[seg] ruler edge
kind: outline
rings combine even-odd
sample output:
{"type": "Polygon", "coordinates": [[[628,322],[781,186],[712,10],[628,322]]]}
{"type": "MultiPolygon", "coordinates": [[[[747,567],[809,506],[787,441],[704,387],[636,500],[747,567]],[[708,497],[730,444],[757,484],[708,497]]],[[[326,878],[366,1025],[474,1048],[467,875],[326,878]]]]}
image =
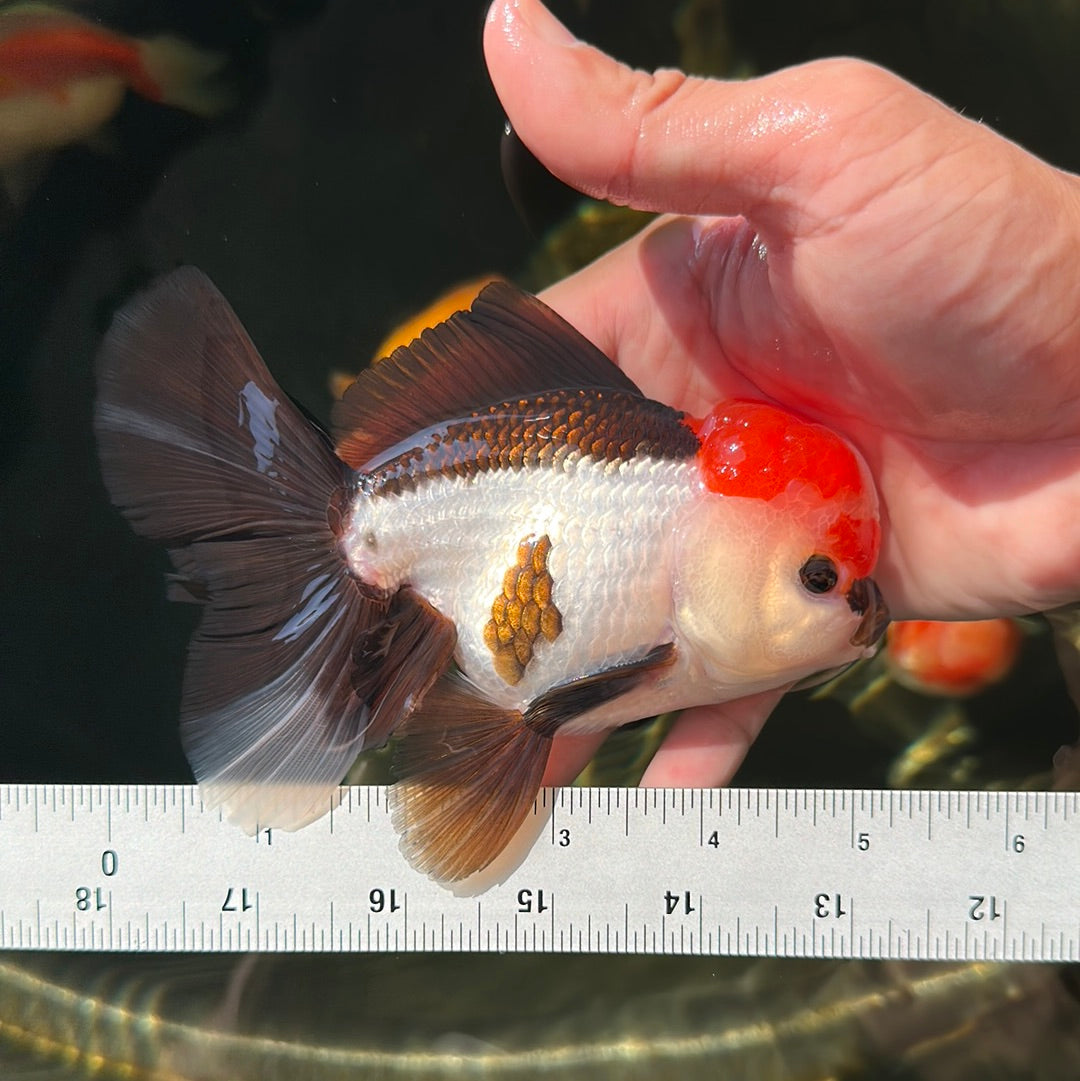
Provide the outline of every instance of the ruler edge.
{"type": "MultiPolygon", "coordinates": [[[[654,804],[681,794],[683,800],[723,796],[747,804],[763,798],[767,809],[775,796],[778,808],[782,797],[840,802],[840,809],[851,797],[853,814],[860,797],[891,804],[896,800],[924,805],[988,799],[1004,805],[1036,802],[1035,814],[1041,801],[1051,798],[1055,805],[1064,800],[1064,810],[1053,812],[1067,822],[1071,814],[1080,819],[1080,791],[1041,789],[919,789],[735,786],[700,788],[625,786],[545,786],[539,793],[530,813],[545,817],[567,799],[583,802],[603,793],[618,805],[624,797],[628,808],[650,798],[654,804]]],[[[820,953],[780,950],[775,942],[772,952],[729,950],[647,948],[604,948],[590,943],[586,948],[524,947],[457,947],[436,949],[405,947],[404,952],[419,952],[496,954],[505,952],[563,955],[722,957],[917,962],[929,963],[1072,964],[1080,957],[1027,957],[929,956],[886,951],[856,952],[854,940],[848,942],[848,951],[820,953]]],[[[124,793],[157,794],[195,806],[199,815],[216,815],[225,824],[223,811],[205,805],[197,784],[181,782],[64,782],[0,781],[0,828],[14,789],[34,796],[34,802],[61,790],[70,795],[72,807],[87,804],[110,808],[124,793]]],[[[391,948],[325,947],[251,948],[217,945],[207,948],[148,949],[140,946],[75,946],[3,944],[0,950],[15,953],[195,954],[199,953],[338,954],[379,954],[402,952],[391,948]]],[[[341,805],[358,794],[376,792],[376,801],[385,804],[390,784],[339,785],[335,813],[341,813],[341,805]]],[[[1043,813],[1052,813],[1048,804],[1043,813]]]]}

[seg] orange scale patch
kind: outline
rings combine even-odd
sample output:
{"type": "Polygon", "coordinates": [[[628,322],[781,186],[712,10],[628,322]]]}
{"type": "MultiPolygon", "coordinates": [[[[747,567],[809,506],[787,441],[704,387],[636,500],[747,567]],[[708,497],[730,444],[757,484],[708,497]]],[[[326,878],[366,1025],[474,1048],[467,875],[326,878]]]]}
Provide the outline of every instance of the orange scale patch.
{"type": "Polygon", "coordinates": [[[538,538],[525,538],[519,543],[515,561],[504,574],[502,590],[493,601],[490,619],[484,629],[484,642],[492,653],[495,670],[508,685],[517,685],[533,657],[536,642],[541,637],[550,642],[555,640],[562,631],[562,615],[551,599],[553,582],[547,563],[551,543],[546,534],[538,538]]]}

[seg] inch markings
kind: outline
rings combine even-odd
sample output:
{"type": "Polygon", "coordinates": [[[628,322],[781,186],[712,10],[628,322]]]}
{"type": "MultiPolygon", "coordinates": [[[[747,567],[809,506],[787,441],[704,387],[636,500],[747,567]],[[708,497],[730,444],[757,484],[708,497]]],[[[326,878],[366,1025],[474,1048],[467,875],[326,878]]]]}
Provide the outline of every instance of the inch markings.
{"type": "Polygon", "coordinates": [[[0,950],[345,952],[440,951],[590,952],[950,960],[1080,961],[1080,793],[742,789],[707,790],[557,789],[542,791],[528,827],[532,847],[516,867],[495,874],[485,888],[451,892],[412,870],[398,851],[383,786],[345,788],[332,813],[295,834],[268,828],[247,837],[203,804],[195,786],[0,784],[0,950]]]}

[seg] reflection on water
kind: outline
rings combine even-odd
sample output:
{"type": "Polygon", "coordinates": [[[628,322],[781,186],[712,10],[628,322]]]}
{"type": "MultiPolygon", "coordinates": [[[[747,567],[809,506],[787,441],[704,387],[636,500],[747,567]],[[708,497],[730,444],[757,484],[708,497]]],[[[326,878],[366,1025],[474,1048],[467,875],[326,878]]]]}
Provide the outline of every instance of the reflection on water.
{"type": "Polygon", "coordinates": [[[0,964],[0,1009],[9,1046],[77,1073],[108,1078],[214,1079],[463,1078],[529,1078],[555,1075],[629,1078],[734,1076],[789,1081],[837,1076],[926,1078],[1003,1076],[1075,1077],[1080,1060],[1077,1008],[1055,968],[1034,966],[749,962],[731,959],[407,956],[367,957],[125,958],[102,965],[98,959],[41,957],[0,964]]]}
{"type": "MultiPolygon", "coordinates": [[[[192,614],[163,600],[160,556],[140,544],[107,505],[97,474],[89,426],[92,353],[114,305],[153,274],[187,261],[208,271],[232,302],[289,391],[324,417],[327,373],[357,368],[391,327],[450,284],[495,270],[535,287],[579,264],[640,224],[623,213],[582,206],[538,243],[516,219],[499,168],[500,113],[482,74],[476,34],[482,4],[354,4],[347,0],[84,1],[80,5],[138,36],[168,28],[229,56],[234,106],[215,121],[163,114],[148,102],[126,101],[102,146],[61,150],[16,205],[0,206],[0,348],[5,416],[0,427],[0,560],[4,566],[3,779],[47,781],[187,781],[175,724],[181,661],[192,614]]],[[[1049,966],[891,964],[643,957],[445,956],[124,957],[10,954],[0,959],[0,1070],[5,1080],[90,1077],[216,1081],[258,1079],[514,1077],[1073,1078],[1080,1075],[1080,1010],[1075,972],[1049,966]]],[[[888,7],[862,0],[829,8],[774,0],[693,0],[674,7],[665,0],[570,0],[558,6],[576,29],[639,65],[684,61],[701,71],[742,72],[839,50],[877,57],[1064,166],[1076,168],[1078,120],[1061,109],[1076,100],[1078,3],[1047,5],[1042,25],[1021,15],[1040,6],[998,4],[996,20],[972,0],[888,7]]],[[[1027,624],[1019,668],[993,692],[959,703],[923,697],[892,682],[877,659],[815,693],[790,697],[769,723],[738,779],[742,785],[968,787],[1076,785],[1078,753],[1054,753],[1077,740],[1076,721],[1046,623],[1027,624]]],[[[585,778],[592,784],[633,782],[662,731],[662,722],[615,733],[585,778]]],[[[1076,612],[1055,616],[1061,666],[1080,687],[1076,612]]],[[[382,781],[385,756],[374,756],[365,777],[382,781]]]]}

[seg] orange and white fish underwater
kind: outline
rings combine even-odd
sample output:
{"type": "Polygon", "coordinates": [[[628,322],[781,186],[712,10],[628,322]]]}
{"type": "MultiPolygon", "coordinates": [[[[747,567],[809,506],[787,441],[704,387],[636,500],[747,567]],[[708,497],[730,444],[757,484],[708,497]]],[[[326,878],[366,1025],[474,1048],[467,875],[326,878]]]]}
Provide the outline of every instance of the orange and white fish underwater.
{"type": "Polygon", "coordinates": [[[35,2],[0,7],[0,174],[17,179],[19,166],[35,157],[93,136],[118,110],[128,89],[151,101],[203,115],[214,115],[226,102],[222,92],[212,78],[225,62],[222,55],[205,51],[175,36],[163,35],[144,41],[113,31],[61,8],[35,2]]]}
{"type": "Polygon", "coordinates": [[[899,682],[922,693],[958,697],[974,695],[1003,680],[1012,669],[1019,655],[1023,637],[1015,620],[1002,618],[971,621],[901,621],[891,624],[888,630],[884,655],[887,668],[899,682]]]}
{"type": "MultiPolygon", "coordinates": [[[[456,312],[468,309],[484,286],[502,278],[489,274],[462,282],[441,293],[436,299],[390,330],[380,343],[371,359],[375,362],[388,356],[398,347],[409,344],[425,330],[447,319],[456,312]]],[[[335,399],[340,398],[356,379],[356,370],[351,372],[339,371],[330,372],[329,389],[335,399]]]]}
{"type": "Polygon", "coordinates": [[[206,605],[188,654],[181,712],[182,741],[204,797],[244,828],[299,828],[325,814],[358,751],[396,741],[393,815],[408,860],[443,883],[456,882],[487,866],[503,850],[533,807],[555,733],[602,730],[671,710],[789,686],[868,654],[884,630],[888,611],[872,578],[880,537],[876,493],[863,459],[834,433],[765,403],[728,400],[698,420],[643,396],[619,368],[540,301],[503,281],[487,286],[471,306],[363,372],[335,408],[333,442],[309,421],[275,383],[227,302],[200,272],[186,267],[166,277],[118,313],[100,351],[96,427],[105,484],[136,530],[170,549],[179,592],[206,605]]]}

